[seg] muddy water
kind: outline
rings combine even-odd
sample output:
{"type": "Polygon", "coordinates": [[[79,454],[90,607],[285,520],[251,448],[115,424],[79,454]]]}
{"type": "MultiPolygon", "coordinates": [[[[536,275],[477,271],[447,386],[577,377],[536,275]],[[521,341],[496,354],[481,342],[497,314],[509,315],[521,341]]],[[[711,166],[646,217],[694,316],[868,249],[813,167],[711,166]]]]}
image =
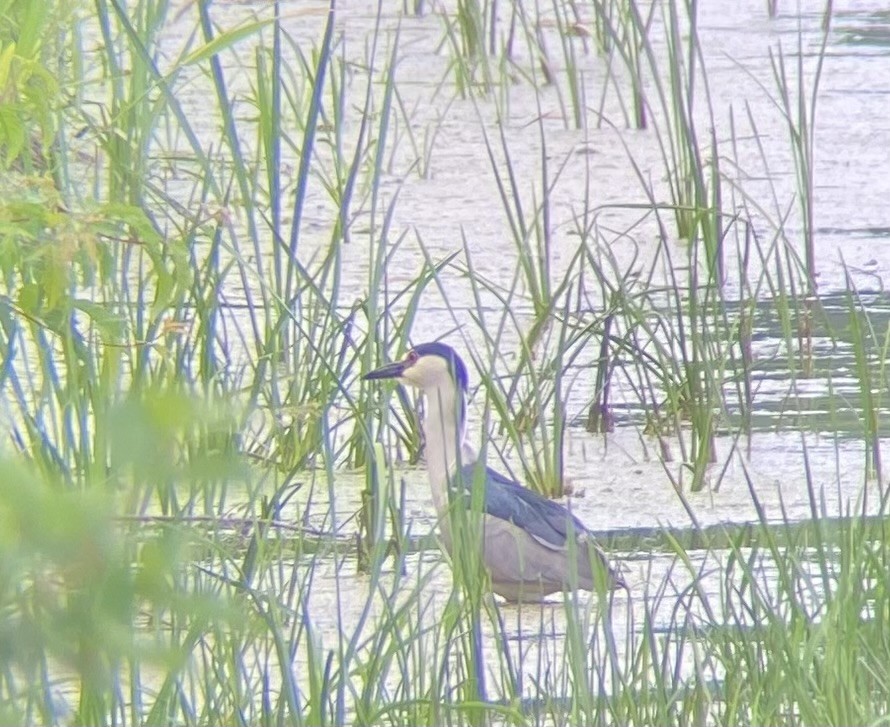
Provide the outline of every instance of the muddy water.
{"type": "MultiPolygon", "coordinates": [[[[634,206],[648,203],[635,167],[657,201],[670,203],[656,130],[628,129],[624,118],[628,87],[622,72],[610,82],[601,57],[575,40],[588,110],[579,129],[566,114],[568,95],[564,80],[536,92],[528,82],[509,83],[495,94],[460,98],[451,91],[450,54],[442,49],[443,21],[434,10],[420,17],[400,15],[401,3],[389,3],[384,11],[375,79],[398,38],[396,86],[407,115],[398,115],[389,129],[381,201],[394,204],[389,238],[406,237],[387,270],[387,285],[394,291],[414,279],[424,263],[423,247],[438,260],[468,245],[475,274],[509,290],[513,285],[518,255],[488,157],[484,132],[498,146],[498,123],[503,125],[511,165],[527,212],[542,198],[542,155],[546,155],[549,181],[552,275],[558,280],[576,251],[578,216],[596,211],[600,238],[615,260],[615,279],[645,271],[659,252],[657,221],[634,206]]],[[[878,483],[867,481],[851,344],[817,346],[817,375],[808,379],[789,379],[782,332],[765,305],[755,324],[754,349],[759,361],[751,435],[736,437],[732,410],[716,442],[717,459],[704,492],[685,494],[699,523],[755,520],[752,486],[769,517],[805,518],[811,515],[805,456],[825,512],[836,515],[878,483]]],[[[869,301],[882,327],[887,320],[883,281],[890,273],[890,217],[890,76],[887,72],[890,26],[882,2],[837,2],[818,99],[815,153],[814,219],[818,291],[841,316],[847,271],[857,286],[875,294],[869,301]]],[[[702,2],[699,29],[714,118],[708,114],[701,78],[697,84],[697,121],[703,141],[713,125],[728,190],[723,203],[732,211],[746,207],[764,244],[783,235],[802,257],[796,171],[786,122],[774,103],[778,93],[769,56],[781,47],[792,74],[801,44],[807,89],[813,83],[822,17],[817,13],[793,15],[791,3],[780,2],[779,18],[766,18],[764,2],[702,2]]],[[[632,389],[619,385],[614,393],[618,430],[604,437],[587,434],[580,425],[593,385],[594,350],[577,367],[567,402],[570,425],[565,451],[565,474],[573,486],[572,509],[593,530],[691,522],[671,480],[689,489],[679,438],[666,441],[667,461],[659,444],[642,433],[642,415],[632,389]]],[[[461,330],[449,340],[462,352],[481,343],[471,315],[474,306],[462,256],[439,275],[448,303],[433,285],[424,296],[412,334],[416,342],[439,336],[445,324],[461,330]]],[[[342,3],[337,21],[338,53],[350,66],[351,89],[364,94],[368,41],[377,22],[376,3],[342,3]]],[[[319,629],[333,640],[356,624],[357,615],[334,594],[341,569],[331,561],[313,562],[321,570],[310,600],[319,629]]],[[[362,478],[338,472],[333,507],[324,498],[328,485],[319,482],[313,502],[294,502],[318,524],[335,528],[357,509],[362,478]]],[[[341,283],[358,298],[368,291],[368,230],[382,231],[366,205],[357,207],[341,283]]],[[[300,258],[306,260],[326,246],[335,211],[318,184],[307,199],[300,258]]],[[[404,468],[408,518],[415,535],[433,528],[432,505],[423,469],[404,468]]],[[[287,32],[310,47],[319,40],[327,2],[283,4],[287,32]]],[[[450,588],[449,572],[434,553],[408,561],[412,569],[435,568],[429,598],[444,601],[450,588]]],[[[639,594],[669,568],[665,563],[627,559],[631,589],[639,594]]],[[[558,78],[563,64],[556,24],[545,14],[539,26],[558,78]]],[[[219,3],[214,10],[223,27],[255,14],[256,4],[219,3]]],[[[740,297],[738,255],[727,254],[726,298],[740,297]]],[[[519,473],[515,455],[492,441],[488,455],[499,468],[519,473]]],[[[348,145],[354,141],[361,120],[356,103],[348,103],[343,132],[348,145]]],[[[517,618],[512,628],[530,644],[542,620],[517,618]]],[[[531,72],[538,66],[528,48],[518,43],[516,65],[531,72]]],[[[472,402],[470,420],[478,442],[484,402],[472,402]]],[[[685,260],[687,243],[671,238],[664,242],[677,260],[685,260]]],[[[186,89],[183,105],[198,112],[203,97],[186,89]]],[[[553,626],[554,639],[541,647],[554,659],[561,626],[553,626]]],[[[664,53],[663,32],[657,22],[653,34],[658,53],[664,53]]],[[[527,299],[514,305],[521,319],[532,311],[527,299]]],[[[281,169],[285,183],[293,176],[296,158],[281,169]]],[[[516,334],[506,331],[503,346],[515,348],[516,334]]],[[[747,273],[757,280],[760,261],[753,259],[747,273]]],[[[234,285],[226,299],[237,303],[242,295],[234,285]]],[[[504,171],[503,149],[496,148],[500,171],[504,171]]],[[[646,93],[656,93],[650,77],[646,93]]]]}

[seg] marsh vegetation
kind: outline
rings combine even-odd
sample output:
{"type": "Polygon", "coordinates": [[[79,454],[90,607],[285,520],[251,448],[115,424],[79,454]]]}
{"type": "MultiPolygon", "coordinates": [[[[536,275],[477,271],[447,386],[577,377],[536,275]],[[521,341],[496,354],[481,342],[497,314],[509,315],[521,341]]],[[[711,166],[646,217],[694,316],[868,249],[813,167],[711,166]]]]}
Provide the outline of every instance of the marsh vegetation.
{"type": "Polygon", "coordinates": [[[4,724],[863,724],[885,719],[890,707],[890,605],[884,440],[890,301],[884,291],[887,181],[886,61],[890,24],[881,3],[749,4],[687,0],[470,0],[392,3],[6,0],[0,17],[0,384],[4,396],[0,486],[0,721],[4,724]],[[442,338],[462,352],[476,386],[469,418],[489,460],[549,497],[565,498],[625,570],[630,595],[584,594],[520,608],[486,598],[483,571],[447,563],[436,545],[414,395],[364,384],[360,376],[419,342],[442,338]]]}

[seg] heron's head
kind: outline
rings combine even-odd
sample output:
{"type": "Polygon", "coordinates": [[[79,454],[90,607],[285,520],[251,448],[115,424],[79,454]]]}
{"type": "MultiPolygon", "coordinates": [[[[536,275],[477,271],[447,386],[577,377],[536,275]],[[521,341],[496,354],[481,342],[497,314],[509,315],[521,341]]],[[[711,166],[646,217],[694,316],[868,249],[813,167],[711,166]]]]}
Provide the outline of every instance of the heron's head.
{"type": "Polygon", "coordinates": [[[468,385],[468,374],[464,363],[452,348],[443,343],[435,342],[418,345],[409,351],[402,360],[379,368],[365,375],[363,379],[383,379],[392,378],[404,384],[409,384],[418,388],[429,391],[446,388],[450,386],[462,392],[466,392],[468,385]]]}

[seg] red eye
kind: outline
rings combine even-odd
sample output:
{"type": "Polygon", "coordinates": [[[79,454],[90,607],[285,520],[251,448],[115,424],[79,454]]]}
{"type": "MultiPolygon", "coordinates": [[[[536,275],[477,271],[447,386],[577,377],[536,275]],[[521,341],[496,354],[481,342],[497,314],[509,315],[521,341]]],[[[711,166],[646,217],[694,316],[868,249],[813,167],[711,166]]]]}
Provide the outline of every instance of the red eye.
{"type": "Polygon", "coordinates": [[[410,350],[406,356],[406,363],[413,365],[418,360],[419,356],[415,350],[410,350]]]}

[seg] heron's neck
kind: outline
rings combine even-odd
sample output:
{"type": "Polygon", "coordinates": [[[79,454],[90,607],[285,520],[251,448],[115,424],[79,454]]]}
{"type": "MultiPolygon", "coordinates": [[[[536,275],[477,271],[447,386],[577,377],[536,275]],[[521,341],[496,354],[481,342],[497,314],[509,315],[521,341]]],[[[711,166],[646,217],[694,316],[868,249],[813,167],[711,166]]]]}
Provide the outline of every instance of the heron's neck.
{"type": "Polygon", "coordinates": [[[426,414],[423,426],[424,430],[426,458],[430,481],[437,510],[447,509],[447,484],[456,467],[464,465],[474,458],[470,449],[464,446],[466,405],[464,392],[457,387],[449,385],[426,391],[426,414]]]}

